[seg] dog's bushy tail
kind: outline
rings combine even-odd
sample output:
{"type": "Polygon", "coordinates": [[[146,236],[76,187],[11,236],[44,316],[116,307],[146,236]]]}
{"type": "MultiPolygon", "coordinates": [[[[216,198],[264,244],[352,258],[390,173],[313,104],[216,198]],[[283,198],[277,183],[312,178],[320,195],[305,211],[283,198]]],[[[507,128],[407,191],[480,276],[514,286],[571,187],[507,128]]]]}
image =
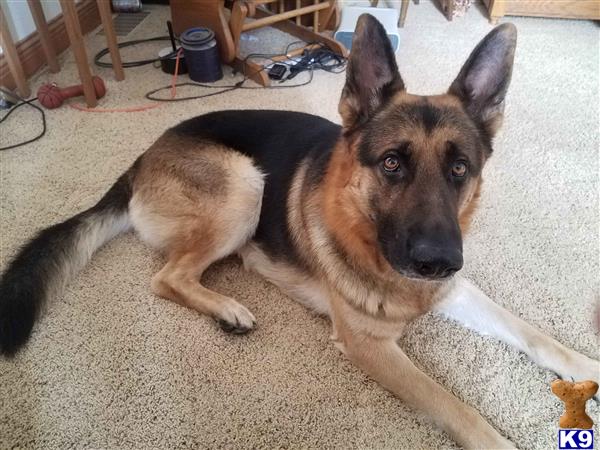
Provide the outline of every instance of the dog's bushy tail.
{"type": "Polygon", "coordinates": [[[128,204],[131,197],[132,168],[121,177],[95,206],[65,221],[43,230],[24,246],[9,264],[0,279],[0,354],[12,356],[24,345],[30,336],[35,321],[46,299],[61,293],[68,281],[91,259],[93,253],[105,243],[130,227],[128,204]]]}

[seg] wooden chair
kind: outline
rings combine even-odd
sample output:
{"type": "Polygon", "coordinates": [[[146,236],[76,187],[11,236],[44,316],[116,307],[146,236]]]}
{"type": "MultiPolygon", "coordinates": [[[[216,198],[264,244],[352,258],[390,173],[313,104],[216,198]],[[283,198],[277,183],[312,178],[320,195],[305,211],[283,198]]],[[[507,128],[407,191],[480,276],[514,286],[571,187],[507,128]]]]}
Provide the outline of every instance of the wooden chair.
{"type": "MultiPolygon", "coordinates": [[[[73,0],[60,0],[61,7],[65,26],[77,65],[80,78],[82,83],[86,102],[89,107],[94,107],[97,103],[91,72],[86,53],[83,37],[75,3],[73,0]]],[[[0,44],[5,52],[10,73],[15,81],[19,94],[25,98],[30,96],[31,92],[14,42],[8,29],[5,17],[0,6],[0,44]]],[[[27,0],[29,8],[33,17],[45,57],[51,72],[58,72],[60,68],[54,47],[51,40],[46,20],[39,0],[27,0]]],[[[111,56],[115,78],[119,81],[125,77],[113,25],[110,0],[96,0],[97,5],[101,18],[111,56]]]]}
{"type": "MultiPolygon", "coordinates": [[[[179,34],[189,28],[196,26],[204,26],[214,30],[219,46],[221,59],[244,73],[257,83],[267,86],[270,81],[262,66],[242,58],[239,52],[241,33],[266,26],[273,26],[306,42],[316,42],[323,43],[339,54],[346,55],[347,51],[344,46],[322,31],[333,30],[339,25],[339,8],[336,0],[236,0],[231,3],[231,13],[228,21],[225,1],[185,0],[170,0],[174,30],[179,34]],[[312,29],[305,25],[307,15],[311,18],[312,29]],[[248,17],[256,19],[253,21],[245,21],[248,17]]],[[[300,54],[306,47],[293,50],[289,56],[300,54]]]]}
{"type": "MultiPolygon", "coordinates": [[[[400,14],[398,22],[398,27],[400,28],[404,26],[410,1],[411,0],[401,0],[400,14]]],[[[375,8],[378,4],[378,0],[371,0],[371,6],[375,8]]],[[[418,5],[419,4],[419,0],[414,0],[414,3],[418,5]]]]}

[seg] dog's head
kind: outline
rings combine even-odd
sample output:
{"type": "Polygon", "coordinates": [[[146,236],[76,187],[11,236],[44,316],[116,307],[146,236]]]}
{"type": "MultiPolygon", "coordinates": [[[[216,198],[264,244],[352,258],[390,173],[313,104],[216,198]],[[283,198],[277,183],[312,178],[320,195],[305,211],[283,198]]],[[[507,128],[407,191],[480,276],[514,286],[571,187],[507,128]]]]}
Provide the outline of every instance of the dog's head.
{"type": "Polygon", "coordinates": [[[347,71],[347,78],[339,106],[345,138],[354,163],[347,165],[347,185],[352,191],[361,214],[373,230],[373,246],[395,271],[412,278],[441,279],[450,276],[463,267],[462,236],[477,199],[483,165],[492,152],[492,139],[502,120],[505,97],[511,76],[516,40],[516,28],[510,24],[501,25],[489,33],[474,50],[445,95],[419,96],[408,94],[397,67],[395,57],[384,28],[374,17],[364,14],[358,21],[347,71]]]}

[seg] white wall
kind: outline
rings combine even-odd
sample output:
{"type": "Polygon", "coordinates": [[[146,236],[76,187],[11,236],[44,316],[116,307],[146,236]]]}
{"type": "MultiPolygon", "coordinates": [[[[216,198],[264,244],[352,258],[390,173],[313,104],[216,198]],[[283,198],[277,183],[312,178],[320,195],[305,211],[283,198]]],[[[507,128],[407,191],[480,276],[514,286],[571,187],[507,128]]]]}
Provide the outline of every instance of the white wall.
{"type": "MultiPolygon", "coordinates": [[[[2,3],[2,9],[6,17],[9,30],[15,43],[21,41],[36,30],[35,25],[26,0],[0,0],[2,3]]],[[[45,17],[48,22],[61,13],[60,5],[58,0],[40,0],[45,17]]],[[[0,54],[2,50],[0,46],[0,54]]]]}
{"type": "MultiPolygon", "coordinates": [[[[2,8],[7,18],[9,28],[14,41],[17,42],[23,39],[35,31],[35,25],[29,10],[28,3],[24,0],[2,0],[2,8]]],[[[58,0],[42,0],[41,3],[46,19],[48,22],[61,13],[60,5],[58,0]]]]}

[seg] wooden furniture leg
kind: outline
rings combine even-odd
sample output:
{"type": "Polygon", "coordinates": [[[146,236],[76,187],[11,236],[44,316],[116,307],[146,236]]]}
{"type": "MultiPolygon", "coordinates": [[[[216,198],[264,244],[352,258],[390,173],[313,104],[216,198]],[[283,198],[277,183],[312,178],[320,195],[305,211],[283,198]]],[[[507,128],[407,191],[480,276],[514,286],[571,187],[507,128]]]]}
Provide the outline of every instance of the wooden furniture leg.
{"type": "Polygon", "coordinates": [[[15,44],[9,31],[5,17],[1,7],[0,8],[0,45],[2,48],[11,74],[16,84],[20,97],[27,98],[31,95],[31,91],[26,80],[25,74],[18,55],[15,44]]]}
{"type": "Polygon", "coordinates": [[[83,40],[83,36],[77,14],[75,3],[71,0],[60,0],[65,25],[76,61],[80,78],[83,86],[85,100],[88,107],[95,107],[97,103],[92,77],[83,40]]]}
{"type": "Polygon", "coordinates": [[[270,81],[268,75],[262,66],[239,56],[239,46],[241,34],[246,31],[266,26],[273,26],[306,42],[322,42],[340,55],[348,55],[344,46],[329,36],[314,31],[299,24],[303,22],[299,17],[306,14],[313,18],[316,30],[335,29],[339,21],[339,9],[336,0],[328,0],[323,2],[312,0],[307,6],[300,0],[286,2],[285,0],[237,0],[233,2],[229,23],[225,20],[225,0],[170,0],[173,23],[176,34],[192,26],[206,26],[215,32],[223,62],[231,65],[251,79],[262,85],[268,85],[270,81]],[[295,4],[301,8],[285,10],[285,8],[295,4]],[[247,17],[256,18],[251,22],[244,22],[247,17]]]}
{"type": "Polygon", "coordinates": [[[36,27],[38,35],[50,72],[55,73],[60,72],[60,66],[58,62],[56,52],[53,44],[52,43],[46,19],[41,6],[40,0],[28,0],[28,5],[36,27]]]}
{"type": "Polygon", "coordinates": [[[245,19],[248,15],[248,7],[246,3],[242,1],[235,1],[233,5],[229,25],[230,25],[231,33],[233,40],[235,52],[236,56],[239,52],[239,47],[241,35],[245,19]]]}
{"type": "Polygon", "coordinates": [[[504,2],[496,0],[491,0],[489,7],[489,15],[490,13],[489,20],[490,24],[497,25],[499,20],[505,13],[505,7],[504,2]]]}
{"type": "Polygon", "coordinates": [[[110,0],[97,0],[97,5],[101,18],[108,47],[110,52],[113,69],[117,81],[122,81],[125,77],[119,50],[113,24],[110,0]]]}
{"type": "MultiPolygon", "coordinates": [[[[409,4],[410,0],[401,0],[401,4],[400,13],[397,26],[401,28],[402,26],[403,28],[406,18],[409,4]]],[[[371,7],[377,7],[378,4],[378,0],[372,0],[370,1],[371,7]]],[[[416,5],[417,3],[418,5],[419,0],[414,0],[416,5]]]]}
{"type": "MultiPolygon", "coordinates": [[[[299,26],[288,20],[272,22],[272,20],[269,25],[284,32],[292,35],[306,42],[319,42],[325,44],[338,54],[346,56],[348,52],[344,46],[334,39],[328,36],[319,33],[315,33],[303,26],[299,26]]],[[[255,28],[255,23],[264,18],[266,24],[268,18],[272,18],[273,14],[263,9],[257,8],[256,13],[257,21],[252,23],[246,24],[245,30],[251,29],[255,28]]]]}
{"type": "Polygon", "coordinates": [[[320,27],[324,30],[335,30],[338,28],[341,17],[339,7],[337,9],[336,0],[329,0],[329,8],[324,12],[323,17],[323,21],[320,27]]]}
{"type": "Polygon", "coordinates": [[[410,0],[402,0],[401,3],[401,7],[399,19],[398,23],[398,27],[403,27],[406,19],[409,4],[410,0]]]}
{"type": "MultiPolygon", "coordinates": [[[[296,21],[296,25],[301,25],[301,16],[297,16],[295,20],[296,21]]],[[[301,6],[301,0],[296,0],[296,9],[299,9],[301,6]]]]}
{"type": "Polygon", "coordinates": [[[244,75],[258,84],[265,86],[270,86],[270,80],[267,73],[262,65],[249,60],[246,60],[236,56],[232,62],[230,63],[234,68],[237,71],[244,74],[244,75]]]}

